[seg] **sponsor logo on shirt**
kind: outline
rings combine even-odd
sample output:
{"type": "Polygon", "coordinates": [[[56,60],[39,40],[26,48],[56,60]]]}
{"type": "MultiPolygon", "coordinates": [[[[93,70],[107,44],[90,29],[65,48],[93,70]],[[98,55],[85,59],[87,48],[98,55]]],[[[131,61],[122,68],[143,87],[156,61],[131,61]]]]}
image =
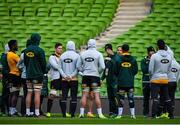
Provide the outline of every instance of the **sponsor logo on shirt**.
{"type": "Polygon", "coordinates": [[[69,63],[73,62],[73,60],[69,58],[65,59],[64,60],[65,63],[69,63]]]}
{"type": "Polygon", "coordinates": [[[125,62],[121,63],[122,68],[123,67],[127,67],[125,68],[131,67],[131,63],[128,62],[125,62]]]}
{"type": "Polygon", "coordinates": [[[90,57],[85,58],[85,61],[88,62],[93,62],[94,60],[94,58],[90,57]]]}
{"type": "Polygon", "coordinates": [[[176,68],[171,68],[171,72],[175,72],[174,73],[178,71],[176,68]]]}
{"type": "Polygon", "coordinates": [[[163,59],[162,58],[161,63],[165,64],[169,63],[169,60],[167,59],[163,59]]]}
{"type": "Polygon", "coordinates": [[[34,57],[34,53],[33,52],[29,52],[25,54],[27,55],[26,56],[31,58],[34,57]]]}

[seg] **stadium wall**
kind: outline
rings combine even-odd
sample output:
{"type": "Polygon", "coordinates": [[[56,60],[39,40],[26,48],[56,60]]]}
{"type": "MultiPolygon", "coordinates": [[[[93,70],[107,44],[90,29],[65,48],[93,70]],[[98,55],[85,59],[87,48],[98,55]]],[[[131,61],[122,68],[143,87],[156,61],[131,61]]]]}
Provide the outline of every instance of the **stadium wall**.
{"type": "MultiPolygon", "coordinates": [[[[142,97],[135,97],[135,109],[136,115],[142,115],[142,110],[143,112],[142,108],[143,104],[142,101],[142,97]]],[[[109,112],[108,99],[105,97],[100,98],[102,99],[102,107],[103,113],[108,114],[109,112]]],[[[54,113],[61,113],[61,110],[59,104],[59,100],[60,99],[56,98],[53,103],[53,106],[51,112],[54,113]]],[[[176,98],[175,103],[175,110],[174,115],[176,116],[180,116],[180,110],[179,106],[180,102],[180,98],[176,98]]],[[[128,115],[130,114],[128,106],[128,103],[126,99],[125,101],[125,105],[123,113],[124,115],[128,115]]],[[[43,104],[42,106],[43,112],[47,113],[46,112],[47,99],[45,99],[43,100],[43,104]]],[[[18,111],[20,111],[21,99],[21,98],[20,96],[18,102],[17,107],[18,111]]],[[[78,103],[76,111],[76,113],[79,113],[80,103],[78,103]]],[[[93,110],[95,114],[96,112],[96,107],[94,103],[93,110]]],[[[78,97],[78,102],[80,102],[80,97],[78,97]]],[[[69,102],[68,100],[68,104],[67,108],[69,108],[69,102]]],[[[87,113],[87,108],[86,111],[87,113]]]]}

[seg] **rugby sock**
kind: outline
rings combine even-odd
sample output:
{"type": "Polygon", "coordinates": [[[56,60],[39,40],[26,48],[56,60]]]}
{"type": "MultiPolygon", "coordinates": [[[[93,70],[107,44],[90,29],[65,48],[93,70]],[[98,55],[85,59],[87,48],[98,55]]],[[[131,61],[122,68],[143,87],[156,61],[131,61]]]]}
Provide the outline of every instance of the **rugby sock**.
{"type": "Polygon", "coordinates": [[[99,116],[100,115],[102,114],[102,108],[97,108],[97,112],[99,116]]]}
{"type": "Polygon", "coordinates": [[[80,115],[84,115],[84,111],[85,109],[84,108],[80,108],[80,115]]]}
{"type": "Polygon", "coordinates": [[[52,99],[48,99],[47,108],[47,112],[50,112],[51,111],[52,103],[53,105],[53,100],[52,99]]]}
{"type": "Polygon", "coordinates": [[[74,112],[75,114],[77,102],[75,101],[71,101],[70,103],[70,107],[71,117],[74,117],[74,112]]]}
{"type": "Polygon", "coordinates": [[[28,115],[29,117],[30,113],[30,108],[26,108],[26,115],[28,115]]]}
{"type": "Polygon", "coordinates": [[[118,116],[121,116],[123,112],[123,108],[121,107],[119,107],[118,110],[118,116]]]}
{"type": "Polygon", "coordinates": [[[131,115],[134,116],[135,116],[135,108],[130,108],[131,115]]]}
{"type": "Polygon", "coordinates": [[[40,115],[39,110],[40,109],[35,109],[35,115],[38,116],[40,115]]]}
{"type": "Polygon", "coordinates": [[[61,107],[61,112],[62,110],[63,117],[66,117],[66,100],[62,100],[60,103],[61,107]]]}

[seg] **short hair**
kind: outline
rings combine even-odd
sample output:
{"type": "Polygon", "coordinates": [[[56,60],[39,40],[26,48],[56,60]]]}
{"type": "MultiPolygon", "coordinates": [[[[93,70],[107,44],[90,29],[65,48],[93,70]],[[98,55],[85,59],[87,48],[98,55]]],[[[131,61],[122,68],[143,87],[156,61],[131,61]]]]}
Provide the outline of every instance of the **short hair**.
{"type": "Polygon", "coordinates": [[[122,46],[122,50],[125,51],[129,51],[129,45],[127,44],[123,44],[122,46]]]}
{"type": "Polygon", "coordinates": [[[56,49],[58,47],[63,45],[60,43],[56,43],[55,46],[56,49]]]}
{"type": "Polygon", "coordinates": [[[147,46],[147,50],[148,54],[150,51],[154,51],[155,53],[155,49],[151,46],[149,46],[148,48],[147,46]]]}
{"type": "Polygon", "coordinates": [[[105,51],[108,49],[114,50],[113,49],[111,44],[106,44],[105,47],[105,51]]]}
{"type": "Polygon", "coordinates": [[[8,43],[8,45],[10,49],[11,50],[16,43],[17,45],[17,40],[10,40],[8,43]]]}
{"type": "Polygon", "coordinates": [[[157,41],[157,43],[158,49],[163,50],[165,49],[165,44],[164,40],[160,39],[157,41]]]}

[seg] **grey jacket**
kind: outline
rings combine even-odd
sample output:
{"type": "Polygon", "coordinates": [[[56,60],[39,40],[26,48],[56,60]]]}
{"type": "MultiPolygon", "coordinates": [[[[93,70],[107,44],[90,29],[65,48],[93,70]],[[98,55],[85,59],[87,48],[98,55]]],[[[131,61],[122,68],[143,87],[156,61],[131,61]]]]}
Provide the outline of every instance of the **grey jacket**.
{"type": "Polygon", "coordinates": [[[80,71],[81,71],[83,76],[85,75],[86,76],[95,76],[100,77],[100,75],[103,71],[105,68],[104,60],[102,54],[96,50],[96,45],[95,40],[91,39],[90,39],[88,43],[88,50],[85,51],[81,53],[81,59],[79,63],[78,61],[78,67],[80,71]]]}
{"type": "Polygon", "coordinates": [[[150,80],[153,81],[151,80],[155,80],[168,79],[168,74],[170,71],[172,60],[172,58],[169,53],[165,50],[158,50],[157,53],[153,54],[151,57],[149,65],[150,80]]]}
{"type": "Polygon", "coordinates": [[[50,72],[50,76],[51,80],[59,79],[60,77],[60,58],[58,57],[54,54],[52,54],[49,58],[50,72]]]}
{"type": "Polygon", "coordinates": [[[70,77],[76,77],[78,72],[77,67],[77,61],[81,59],[80,58],[79,53],[78,55],[75,51],[75,45],[73,41],[68,41],[66,48],[68,50],[62,54],[60,58],[60,72],[63,78],[70,77]]]}

